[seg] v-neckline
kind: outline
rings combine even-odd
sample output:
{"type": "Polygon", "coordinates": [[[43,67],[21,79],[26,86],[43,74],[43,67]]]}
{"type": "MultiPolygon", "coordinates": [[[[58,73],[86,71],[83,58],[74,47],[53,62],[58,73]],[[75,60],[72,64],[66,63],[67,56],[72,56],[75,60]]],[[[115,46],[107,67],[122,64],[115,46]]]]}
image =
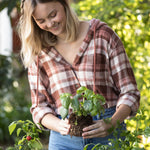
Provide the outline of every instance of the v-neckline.
{"type": "Polygon", "coordinates": [[[86,49],[85,45],[84,47],[85,43],[85,40],[83,40],[81,46],[80,45],[79,50],[74,58],[73,63],[68,62],[60,52],[54,47],[53,48],[56,53],[57,53],[57,58],[59,56],[63,62],[67,63],[69,66],[75,66],[78,62],[79,59],[83,54],[86,49]],[[83,50],[83,48],[84,48],[84,49],[83,50]]]}
{"type": "Polygon", "coordinates": [[[69,63],[64,57],[54,46],[52,47],[57,54],[57,58],[59,56],[64,63],[65,61],[65,64],[67,64],[72,67],[73,67],[74,65],[75,67],[78,62],[81,56],[82,56],[86,49],[88,45],[88,44],[85,43],[86,40],[90,30],[91,24],[91,22],[89,22],[89,25],[88,30],[79,48],[79,50],[74,58],[73,63],[69,63]]]}

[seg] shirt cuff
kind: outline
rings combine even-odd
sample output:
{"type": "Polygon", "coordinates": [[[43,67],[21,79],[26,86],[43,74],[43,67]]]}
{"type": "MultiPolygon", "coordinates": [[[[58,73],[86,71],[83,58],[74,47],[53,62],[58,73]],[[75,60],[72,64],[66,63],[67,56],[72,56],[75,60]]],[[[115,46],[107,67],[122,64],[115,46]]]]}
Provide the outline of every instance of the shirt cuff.
{"type": "Polygon", "coordinates": [[[138,110],[140,105],[139,100],[140,95],[139,97],[138,95],[138,98],[134,96],[130,95],[124,95],[120,97],[117,103],[117,107],[118,107],[122,104],[124,104],[130,107],[131,109],[131,113],[129,117],[131,117],[135,116],[138,110]]]}
{"type": "Polygon", "coordinates": [[[35,110],[32,111],[32,115],[34,123],[36,124],[39,129],[44,130],[50,130],[48,128],[44,127],[41,123],[41,121],[46,114],[51,114],[49,113],[54,114],[54,111],[49,107],[37,107],[33,109],[35,110]]]}

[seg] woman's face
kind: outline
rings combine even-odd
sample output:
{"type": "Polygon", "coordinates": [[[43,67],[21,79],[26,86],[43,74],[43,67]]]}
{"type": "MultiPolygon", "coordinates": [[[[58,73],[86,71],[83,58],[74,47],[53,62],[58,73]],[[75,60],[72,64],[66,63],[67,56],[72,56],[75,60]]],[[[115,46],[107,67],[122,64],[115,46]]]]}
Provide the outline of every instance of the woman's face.
{"type": "Polygon", "coordinates": [[[32,16],[39,27],[44,30],[48,31],[57,36],[61,38],[65,38],[66,32],[66,14],[64,8],[61,3],[57,2],[50,2],[46,3],[38,3],[37,6],[36,6],[32,16]]]}

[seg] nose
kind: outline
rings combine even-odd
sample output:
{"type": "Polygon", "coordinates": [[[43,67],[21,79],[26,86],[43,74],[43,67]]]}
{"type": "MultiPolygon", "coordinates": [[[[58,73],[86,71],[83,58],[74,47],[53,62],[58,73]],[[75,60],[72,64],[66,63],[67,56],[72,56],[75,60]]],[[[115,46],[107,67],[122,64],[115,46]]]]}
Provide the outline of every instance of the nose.
{"type": "Polygon", "coordinates": [[[54,26],[54,21],[47,21],[47,25],[46,23],[47,28],[52,28],[50,27],[54,26]]]}

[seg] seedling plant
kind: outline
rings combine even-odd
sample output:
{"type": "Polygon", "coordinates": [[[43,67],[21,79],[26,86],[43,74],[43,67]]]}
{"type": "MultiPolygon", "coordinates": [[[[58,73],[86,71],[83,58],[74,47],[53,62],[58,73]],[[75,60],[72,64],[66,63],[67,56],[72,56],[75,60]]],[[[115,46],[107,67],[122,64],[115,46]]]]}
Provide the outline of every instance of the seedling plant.
{"type": "Polygon", "coordinates": [[[102,95],[98,94],[96,94],[91,90],[83,86],[78,89],[77,90],[76,94],[74,97],[72,94],[68,93],[64,93],[60,95],[60,97],[62,105],[60,113],[61,113],[61,117],[64,119],[68,116],[70,105],[73,110],[74,113],[78,116],[87,116],[89,113],[92,116],[96,116],[97,114],[101,115],[101,113],[104,113],[104,109],[103,106],[105,103],[105,99],[102,95]]]}
{"type": "Polygon", "coordinates": [[[71,124],[70,135],[77,136],[82,136],[83,130],[83,128],[92,124],[93,124],[93,120],[92,116],[101,115],[101,113],[104,113],[104,109],[103,105],[105,104],[105,99],[102,95],[98,94],[96,94],[91,90],[83,86],[76,90],[76,95],[73,96],[72,94],[68,93],[64,93],[60,95],[60,97],[62,105],[60,112],[62,119],[64,119],[69,116],[69,123],[71,124]],[[72,108],[72,111],[69,115],[69,109],[72,108]]]}

